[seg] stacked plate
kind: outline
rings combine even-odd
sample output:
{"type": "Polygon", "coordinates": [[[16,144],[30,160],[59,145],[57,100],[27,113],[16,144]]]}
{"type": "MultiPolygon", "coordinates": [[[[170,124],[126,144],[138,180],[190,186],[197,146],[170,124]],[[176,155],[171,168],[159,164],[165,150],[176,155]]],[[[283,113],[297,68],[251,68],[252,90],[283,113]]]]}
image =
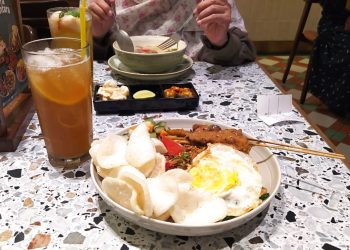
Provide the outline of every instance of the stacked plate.
{"type": "Polygon", "coordinates": [[[152,74],[148,73],[140,73],[133,70],[123,64],[119,59],[117,55],[113,55],[108,61],[108,65],[113,69],[114,73],[133,79],[151,81],[164,80],[176,78],[184,74],[190,70],[192,68],[193,62],[191,58],[185,55],[184,54],[183,59],[182,63],[181,63],[171,70],[163,73],[156,73],[152,74]]]}

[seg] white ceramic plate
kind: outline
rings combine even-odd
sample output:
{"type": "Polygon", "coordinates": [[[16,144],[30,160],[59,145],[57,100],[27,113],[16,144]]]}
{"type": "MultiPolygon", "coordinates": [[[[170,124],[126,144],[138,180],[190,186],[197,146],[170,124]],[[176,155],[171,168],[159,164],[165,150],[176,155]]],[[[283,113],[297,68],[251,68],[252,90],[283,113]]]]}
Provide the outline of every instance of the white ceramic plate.
{"type": "MultiPolygon", "coordinates": [[[[167,234],[187,236],[199,236],[217,234],[237,227],[249,221],[265,209],[274,197],[280,185],[281,177],[280,167],[274,156],[269,158],[272,154],[268,149],[260,147],[253,147],[250,153],[251,157],[257,162],[270,158],[263,163],[259,164],[259,171],[262,177],[263,186],[267,188],[269,194],[270,194],[269,198],[262,202],[258,207],[242,216],[229,220],[210,224],[202,226],[194,226],[182,225],[175,223],[161,221],[138,215],[135,213],[119,205],[109,198],[101,189],[101,178],[97,173],[95,167],[91,163],[91,174],[93,182],[99,193],[105,202],[111,206],[119,215],[127,220],[147,229],[167,234]]],[[[232,128],[232,127],[222,124],[204,120],[194,119],[161,119],[165,121],[170,128],[178,128],[191,129],[193,124],[213,124],[218,125],[222,128],[232,128]]],[[[127,128],[120,131],[120,134],[124,134],[129,130],[127,128]]]]}
{"type": "Polygon", "coordinates": [[[187,71],[191,69],[193,62],[191,58],[185,55],[184,54],[183,62],[177,66],[177,67],[172,70],[168,72],[156,74],[153,74],[139,73],[132,70],[120,62],[117,55],[115,55],[108,59],[108,64],[112,69],[115,73],[132,79],[145,80],[145,81],[154,80],[152,81],[159,80],[163,80],[172,79],[180,76],[187,72],[187,71]]]}

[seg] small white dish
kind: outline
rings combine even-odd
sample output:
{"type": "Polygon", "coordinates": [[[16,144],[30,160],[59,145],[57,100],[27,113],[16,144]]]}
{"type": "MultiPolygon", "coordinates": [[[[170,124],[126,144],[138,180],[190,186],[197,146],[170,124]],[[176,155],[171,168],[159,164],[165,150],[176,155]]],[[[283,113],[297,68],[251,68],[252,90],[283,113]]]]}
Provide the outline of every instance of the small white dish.
{"type": "Polygon", "coordinates": [[[182,75],[192,68],[193,62],[193,60],[189,57],[185,55],[184,55],[182,63],[175,67],[173,70],[163,73],[152,74],[135,72],[123,64],[119,59],[117,55],[115,55],[108,59],[108,64],[112,69],[115,73],[132,79],[143,80],[147,81],[154,80],[152,81],[159,80],[163,80],[172,79],[178,77],[182,75]]]}
{"type": "MultiPolygon", "coordinates": [[[[264,162],[258,165],[259,171],[262,177],[263,186],[268,189],[269,197],[261,203],[258,207],[247,213],[239,217],[225,221],[210,224],[201,226],[194,226],[184,225],[152,219],[144,216],[141,216],[121,206],[108,197],[102,190],[101,185],[102,178],[98,175],[96,169],[91,162],[90,171],[92,180],[98,192],[106,203],[113,208],[116,213],[125,219],[150,230],[172,235],[191,236],[198,236],[211,235],[227,231],[237,227],[251,220],[266,208],[277,192],[281,181],[281,175],[279,163],[273,155],[271,158],[272,152],[266,148],[260,147],[253,147],[249,154],[257,162],[264,162]]],[[[187,130],[191,129],[193,124],[212,124],[217,125],[224,129],[233,128],[223,124],[205,120],[195,119],[175,119],[161,119],[156,121],[165,121],[170,128],[182,128],[187,130]]],[[[126,128],[119,131],[119,134],[124,134],[128,132],[129,128],[126,128]]]]}

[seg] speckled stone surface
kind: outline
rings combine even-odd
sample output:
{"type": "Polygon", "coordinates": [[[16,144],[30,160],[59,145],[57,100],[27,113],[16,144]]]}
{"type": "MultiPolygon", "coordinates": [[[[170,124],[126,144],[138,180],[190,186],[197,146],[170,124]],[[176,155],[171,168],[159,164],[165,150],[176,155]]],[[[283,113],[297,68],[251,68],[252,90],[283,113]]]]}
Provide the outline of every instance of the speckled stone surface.
{"type": "MultiPolygon", "coordinates": [[[[177,249],[269,249],[349,249],[350,243],[350,200],[350,172],[339,160],[272,150],[281,165],[282,175],[282,183],[279,191],[268,208],[253,220],[239,228],[218,235],[203,237],[184,237],[165,235],[143,229],[120,218],[98,195],[91,181],[89,171],[89,162],[74,170],[55,169],[49,165],[37,117],[34,116],[16,152],[0,153],[0,249],[21,249],[44,247],[48,249],[177,249]]],[[[320,137],[300,115],[300,122],[287,122],[269,127],[256,117],[256,99],[258,94],[278,94],[279,90],[256,64],[252,64],[236,68],[224,68],[203,63],[195,63],[192,72],[184,79],[177,79],[173,82],[192,82],[200,95],[200,104],[196,110],[183,112],[171,112],[146,114],[164,117],[191,117],[216,121],[237,127],[256,137],[293,144],[303,143],[314,149],[330,150],[320,137]]],[[[94,139],[100,138],[119,129],[141,121],[145,114],[137,114],[126,116],[110,115],[94,116],[94,139]]],[[[113,77],[105,64],[94,63],[94,83],[101,83],[113,77]]],[[[120,82],[126,81],[118,78],[120,82]]]]}

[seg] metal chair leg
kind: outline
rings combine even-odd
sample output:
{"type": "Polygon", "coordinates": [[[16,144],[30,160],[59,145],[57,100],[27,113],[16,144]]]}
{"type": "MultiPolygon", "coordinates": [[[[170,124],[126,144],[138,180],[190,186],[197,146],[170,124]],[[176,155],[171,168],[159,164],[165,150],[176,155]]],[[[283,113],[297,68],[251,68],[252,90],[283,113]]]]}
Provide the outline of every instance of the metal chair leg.
{"type": "Polygon", "coordinates": [[[312,5],[312,1],[308,0],[305,0],[305,3],[303,11],[299,24],[294,41],[292,50],[289,57],[286,69],[285,70],[282,80],[282,83],[285,83],[287,78],[292,64],[300,41],[301,40],[303,31],[312,5]]]}

